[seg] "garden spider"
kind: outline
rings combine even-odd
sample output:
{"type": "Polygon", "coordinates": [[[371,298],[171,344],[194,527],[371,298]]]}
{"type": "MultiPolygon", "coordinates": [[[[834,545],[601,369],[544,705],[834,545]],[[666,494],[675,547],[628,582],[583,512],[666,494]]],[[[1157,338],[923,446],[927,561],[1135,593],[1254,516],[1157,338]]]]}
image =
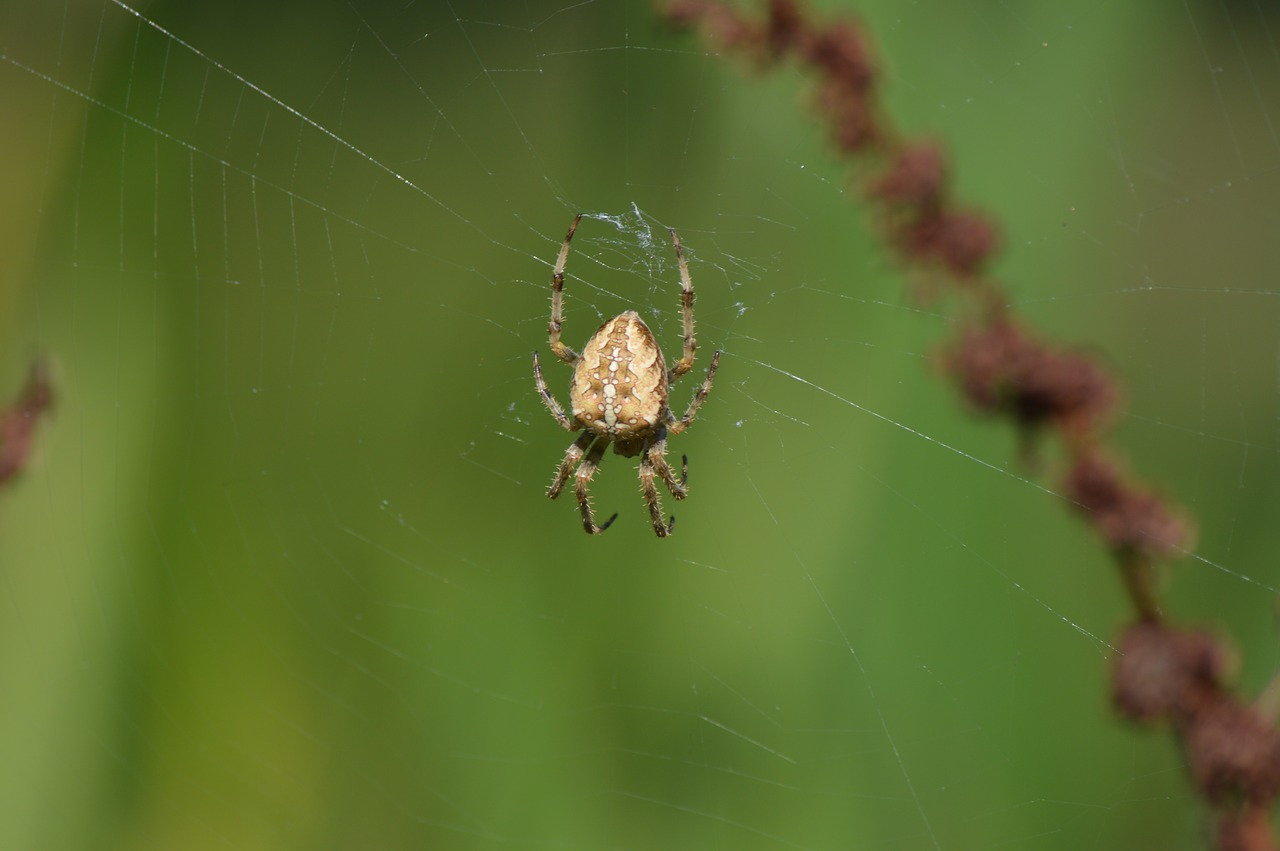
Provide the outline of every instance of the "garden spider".
{"type": "Polygon", "coordinates": [[[640,455],[639,476],[655,533],[662,538],[671,534],[675,516],[665,523],[654,476],[659,477],[677,501],[687,497],[687,457],[682,457],[681,476],[677,479],[666,459],[666,435],[681,433],[689,426],[710,390],[721,352],[714,352],[706,377],[681,418],[676,420],[668,405],[669,385],[693,368],[696,346],[693,309],[694,290],[676,231],[670,231],[678,260],[682,287],[683,355],[668,371],[653,334],[635,311],[626,311],[602,324],[579,354],[561,342],[564,270],[573,236],[583,214],[579,214],[570,226],[554,268],[549,344],[556,357],[575,368],[570,393],[572,420],[551,393],[541,373],[537,352],[532,353],[536,386],[546,406],[562,427],[571,432],[584,427],[585,433],[570,446],[546,495],[555,500],[576,468],[575,491],[586,533],[599,535],[618,517],[616,513],[601,525],[596,525],[589,500],[589,483],[610,443],[616,453],[625,457],[640,455]]]}

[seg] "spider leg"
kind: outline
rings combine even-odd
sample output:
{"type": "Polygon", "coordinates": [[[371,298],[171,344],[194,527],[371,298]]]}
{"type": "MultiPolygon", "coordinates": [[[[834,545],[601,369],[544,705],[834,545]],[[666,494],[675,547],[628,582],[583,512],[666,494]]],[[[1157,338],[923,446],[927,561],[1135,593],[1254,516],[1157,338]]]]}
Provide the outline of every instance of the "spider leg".
{"type": "MultiPolygon", "coordinates": [[[[654,480],[655,474],[652,449],[642,454],[639,466],[639,475],[643,494],[649,510],[654,530],[657,536],[661,538],[670,535],[675,519],[673,515],[669,521],[664,522],[660,496],[654,480]]],[[[669,477],[670,472],[668,467],[667,473],[669,477]]]]}
{"type": "Polygon", "coordinates": [[[711,387],[722,351],[716,351],[713,355],[705,380],[696,392],[690,404],[682,418],[677,421],[672,417],[667,424],[669,434],[678,434],[682,432],[690,425],[707,396],[711,387]]]}
{"type": "Polygon", "coordinates": [[[544,403],[561,426],[568,431],[576,431],[581,425],[567,416],[562,407],[551,393],[541,373],[538,355],[536,350],[533,354],[533,362],[536,385],[544,403]]]}
{"type": "Polygon", "coordinates": [[[688,467],[687,456],[682,456],[682,465],[680,478],[676,479],[666,457],[665,437],[651,445],[647,451],[647,457],[653,468],[676,500],[683,500],[688,495],[687,482],[687,473],[688,467]]]}
{"type": "Polygon", "coordinates": [[[547,492],[547,497],[554,500],[558,497],[574,468],[582,458],[587,448],[596,437],[592,432],[586,432],[580,436],[568,449],[558,469],[557,475],[547,492]]]}
{"type": "Polygon", "coordinates": [[[668,380],[672,381],[690,371],[694,363],[696,344],[693,305],[694,301],[694,294],[692,282],[679,238],[675,230],[671,228],[670,232],[677,256],[681,279],[681,295],[683,338],[683,349],[682,356],[668,371],[668,380]]]}
{"type": "Polygon", "coordinates": [[[588,534],[599,534],[606,530],[617,517],[616,513],[601,525],[596,525],[589,500],[589,484],[609,443],[607,439],[602,437],[597,439],[585,456],[576,473],[575,491],[582,517],[584,527],[588,534]]]}
{"type": "Polygon", "coordinates": [[[561,360],[573,366],[579,359],[581,355],[560,341],[563,317],[563,292],[564,270],[569,252],[571,242],[582,215],[578,214],[574,219],[568,231],[553,270],[552,312],[549,327],[549,345],[553,353],[561,360]]]}

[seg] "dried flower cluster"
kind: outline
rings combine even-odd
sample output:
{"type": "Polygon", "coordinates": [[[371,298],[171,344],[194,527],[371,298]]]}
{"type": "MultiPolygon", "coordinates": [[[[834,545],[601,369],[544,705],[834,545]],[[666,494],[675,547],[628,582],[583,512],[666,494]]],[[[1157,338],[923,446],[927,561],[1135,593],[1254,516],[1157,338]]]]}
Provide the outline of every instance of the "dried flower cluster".
{"type": "Polygon", "coordinates": [[[1123,636],[1114,679],[1114,704],[1121,714],[1137,722],[1167,722],[1179,733],[1194,783],[1202,796],[1223,810],[1217,842],[1221,849],[1265,849],[1274,847],[1266,814],[1268,805],[1280,794],[1280,734],[1272,720],[1255,707],[1239,703],[1228,687],[1236,662],[1218,638],[1204,631],[1176,627],[1154,620],[1143,620],[1131,626],[1123,636]]]}
{"type": "Polygon", "coordinates": [[[980,413],[1009,416],[1030,437],[1046,427],[1055,427],[1074,444],[1088,442],[1109,419],[1117,396],[1113,383],[1096,363],[1079,353],[1058,350],[1024,330],[1005,313],[986,324],[965,329],[949,354],[949,366],[966,400],[980,413]]]}
{"type": "Polygon", "coordinates": [[[975,315],[945,349],[944,369],[973,410],[1012,421],[1027,445],[1043,435],[1058,438],[1066,456],[1060,489],[1113,554],[1134,609],[1134,621],[1125,634],[1113,677],[1116,711],[1138,723],[1166,723],[1179,737],[1196,790],[1218,811],[1217,848],[1247,851],[1276,848],[1266,809],[1280,793],[1280,741],[1273,721],[1230,690],[1231,656],[1217,637],[1169,624],[1158,603],[1154,581],[1155,567],[1190,547],[1191,530],[1186,516],[1131,473],[1103,443],[1121,392],[1101,364],[1084,353],[1048,341],[1012,316],[1000,286],[985,271],[1000,244],[998,229],[986,215],[958,204],[951,194],[949,163],[938,143],[907,138],[885,113],[876,90],[878,74],[869,33],[855,21],[816,22],[793,0],[766,0],[767,15],[753,19],[720,0],[670,0],[663,13],[674,26],[699,29],[719,50],[743,52],[761,65],[789,59],[812,72],[816,81],[815,109],[829,129],[835,148],[855,165],[855,184],[872,213],[872,221],[902,264],[940,278],[975,315]]]}
{"type": "Polygon", "coordinates": [[[53,402],[53,392],[48,366],[44,361],[38,360],[32,364],[25,385],[12,405],[6,409],[0,410],[0,485],[4,484],[25,468],[31,455],[37,424],[41,416],[51,409],[53,402]]]}

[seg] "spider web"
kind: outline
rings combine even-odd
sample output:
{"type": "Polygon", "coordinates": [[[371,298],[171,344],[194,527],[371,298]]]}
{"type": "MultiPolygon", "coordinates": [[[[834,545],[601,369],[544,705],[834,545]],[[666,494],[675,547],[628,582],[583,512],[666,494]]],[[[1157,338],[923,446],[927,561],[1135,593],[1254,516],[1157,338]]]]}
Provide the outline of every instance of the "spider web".
{"type": "MultiPolygon", "coordinates": [[[[30,355],[50,355],[60,396],[31,470],[0,500],[2,743],[5,848],[1072,848],[1201,847],[1207,823],[1167,736],[1125,727],[1109,712],[1107,679],[1126,605],[1109,561],[1054,488],[1055,456],[1021,467],[1014,435],[968,416],[935,373],[955,312],[885,256],[805,102],[806,82],[793,72],[755,73],[661,27],[643,2],[197,4],[67,0],[0,8],[0,143],[5,153],[4,388],[16,388],[30,355]],[[529,353],[538,348],[552,389],[565,402],[568,372],[546,353],[551,268],[569,221],[585,210],[567,267],[565,341],[576,348],[609,316],[639,310],[672,358],[680,346],[679,276],[667,229],[679,229],[696,289],[700,361],[672,393],[681,411],[716,348],[726,353],[700,417],[668,450],[689,457],[691,490],[670,540],[653,538],[631,460],[607,455],[592,487],[597,512],[620,517],[602,538],[583,535],[571,496],[542,496],[569,441],[535,394],[529,353]]],[[[999,270],[1022,313],[1047,332],[1097,350],[1128,388],[1116,442],[1198,520],[1197,550],[1168,573],[1165,603],[1179,618],[1220,628],[1240,647],[1242,687],[1257,691],[1276,667],[1273,493],[1280,479],[1280,219],[1280,57],[1274,11],[1260,4],[895,4],[856,5],[877,40],[888,101],[904,126],[943,138],[957,165],[958,191],[1005,223],[999,270]]]]}

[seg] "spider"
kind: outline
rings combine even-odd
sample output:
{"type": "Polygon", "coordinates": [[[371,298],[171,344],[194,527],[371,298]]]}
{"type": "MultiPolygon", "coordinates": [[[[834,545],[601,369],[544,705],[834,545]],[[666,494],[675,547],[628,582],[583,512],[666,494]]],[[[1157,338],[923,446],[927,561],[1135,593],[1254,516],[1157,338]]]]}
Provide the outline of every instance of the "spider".
{"type": "Polygon", "coordinates": [[[687,456],[682,458],[681,475],[677,480],[666,458],[666,437],[686,430],[710,391],[721,352],[714,352],[706,377],[681,418],[676,420],[668,405],[670,384],[693,368],[696,346],[693,309],[694,290],[677,233],[670,231],[679,265],[682,289],[683,356],[669,369],[651,331],[635,311],[628,310],[602,324],[579,354],[561,342],[564,271],[572,239],[583,214],[576,216],[570,226],[553,271],[549,346],[556,357],[575,368],[570,393],[572,420],[550,392],[541,371],[536,350],[532,356],[537,390],[556,421],[567,431],[586,430],[569,448],[546,495],[551,499],[557,498],[576,467],[575,492],[586,533],[596,535],[608,529],[618,514],[597,526],[589,500],[589,483],[610,443],[615,453],[627,457],[640,456],[639,477],[656,535],[664,538],[672,532],[675,516],[665,523],[655,477],[659,477],[676,500],[687,497],[687,456]]]}

